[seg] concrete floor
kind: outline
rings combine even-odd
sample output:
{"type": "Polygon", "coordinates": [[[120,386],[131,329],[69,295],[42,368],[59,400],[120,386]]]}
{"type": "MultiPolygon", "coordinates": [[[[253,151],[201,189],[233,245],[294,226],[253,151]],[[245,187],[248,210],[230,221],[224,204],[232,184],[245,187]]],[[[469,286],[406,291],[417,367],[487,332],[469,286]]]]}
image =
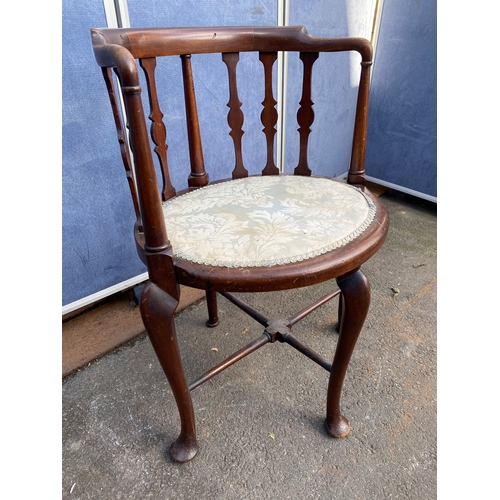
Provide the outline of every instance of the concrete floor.
{"type": "MultiPolygon", "coordinates": [[[[179,432],[178,413],[169,387],[145,333],[63,380],[62,498],[67,499],[289,499],[434,499],[436,494],[436,205],[391,192],[381,196],[392,218],[388,239],[379,253],[362,267],[372,286],[372,304],[344,383],[342,409],[351,424],[351,433],[344,439],[330,438],[324,429],[327,372],[285,344],[269,344],[192,392],[201,452],[190,464],[173,463],[166,451],[179,432]]],[[[262,328],[221,297],[220,302],[220,325],[214,329],[205,328],[206,304],[198,302],[178,314],[176,325],[189,381],[262,333],[262,328]]],[[[336,318],[337,302],[337,298],[293,327],[295,335],[327,358],[332,358],[337,338],[331,327],[336,318]]],[[[330,290],[335,284],[330,282],[308,289],[248,296],[244,298],[271,317],[287,317],[330,290]]]]}

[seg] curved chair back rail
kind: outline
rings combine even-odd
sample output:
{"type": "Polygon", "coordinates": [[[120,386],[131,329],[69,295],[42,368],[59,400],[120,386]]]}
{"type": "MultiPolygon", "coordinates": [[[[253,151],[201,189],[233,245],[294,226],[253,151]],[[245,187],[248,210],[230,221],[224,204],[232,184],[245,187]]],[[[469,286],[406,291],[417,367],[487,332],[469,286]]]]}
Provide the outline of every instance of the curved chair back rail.
{"type": "Polygon", "coordinates": [[[369,41],[360,37],[337,38],[322,38],[311,36],[304,26],[270,27],[196,27],[174,28],[116,28],[91,29],[92,41],[98,64],[102,67],[117,65],[117,60],[112,56],[113,51],[103,47],[117,45],[125,47],[135,59],[173,55],[257,51],[261,52],[282,51],[316,52],[357,51],[361,54],[363,62],[371,62],[372,54],[372,47],[369,41]]]}

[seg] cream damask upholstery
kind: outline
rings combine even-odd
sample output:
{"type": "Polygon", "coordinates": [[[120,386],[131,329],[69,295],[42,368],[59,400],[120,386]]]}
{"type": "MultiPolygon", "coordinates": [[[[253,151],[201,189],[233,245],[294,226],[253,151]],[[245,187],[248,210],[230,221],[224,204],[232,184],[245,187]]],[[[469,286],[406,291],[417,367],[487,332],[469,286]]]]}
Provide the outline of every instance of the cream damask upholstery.
{"type": "Polygon", "coordinates": [[[274,176],[250,177],[214,184],[192,191],[163,203],[163,209],[169,238],[175,255],[191,262],[222,267],[243,267],[272,266],[306,260],[343,246],[361,234],[373,221],[376,210],[371,200],[359,189],[340,181],[326,178],[284,175],[274,176]]]}

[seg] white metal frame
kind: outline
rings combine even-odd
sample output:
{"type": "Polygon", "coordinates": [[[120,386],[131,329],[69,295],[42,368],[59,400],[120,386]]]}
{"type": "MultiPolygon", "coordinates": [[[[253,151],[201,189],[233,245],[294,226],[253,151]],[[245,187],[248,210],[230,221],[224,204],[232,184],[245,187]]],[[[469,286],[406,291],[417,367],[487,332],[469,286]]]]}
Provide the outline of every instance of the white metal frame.
{"type": "Polygon", "coordinates": [[[97,302],[106,298],[107,297],[120,292],[148,280],[149,276],[147,272],[107,288],[66,305],[62,307],[62,315],[64,315],[97,302]]]}
{"type": "Polygon", "coordinates": [[[129,18],[127,0],[103,0],[106,18],[108,27],[113,28],[130,27],[130,22],[129,18]]]}
{"type": "Polygon", "coordinates": [[[397,185],[393,183],[378,179],[367,175],[366,178],[367,180],[376,184],[390,188],[406,194],[410,194],[410,195],[436,203],[437,203],[437,197],[433,196],[408,188],[397,185]]]}

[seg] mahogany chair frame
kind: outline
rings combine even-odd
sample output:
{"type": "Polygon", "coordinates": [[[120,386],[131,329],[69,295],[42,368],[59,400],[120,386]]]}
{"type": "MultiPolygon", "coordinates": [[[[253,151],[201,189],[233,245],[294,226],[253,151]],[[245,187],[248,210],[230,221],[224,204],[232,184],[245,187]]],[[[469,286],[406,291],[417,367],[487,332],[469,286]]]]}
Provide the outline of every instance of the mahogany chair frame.
{"type": "Polygon", "coordinates": [[[231,365],[269,342],[286,342],[330,372],[326,409],[326,430],[333,437],[343,437],[349,433],[349,423],[340,410],[341,390],[350,359],[369,307],[370,286],[360,269],[361,264],[374,255],[385,241],[389,223],[388,214],[380,200],[366,189],[364,169],[372,47],[367,40],[360,38],[318,38],[309,35],[303,26],[291,27],[227,27],[120,29],[92,29],[91,34],[96,61],[101,68],[108,89],[122,155],[137,219],[134,232],[138,254],[147,266],[149,279],[141,294],[140,308],[144,325],[173,392],[179,410],[181,425],[180,435],[170,448],[171,457],[180,462],[190,461],[198,452],[194,412],[190,391],[231,365]],[[167,159],[166,130],[159,105],[154,74],[157,56],[180,56],[184,86],[191,170],[188,180],[188,191],[209,185],[209,176],[205,170],[190,55],[208,53],[221,53],[228,70],[230,95],[228,119],[235,150],[234,180],[248,176],[242,157],[241,139],[243,118],[236,86],[236,66],[240,52],[257,51],[264,66],[265,88],[262,117],[267,147],[267,160],[262,175],[279,175],[273,159],[277,117],[272,89],[272,68],[279,51],[298,51],[304,67],[302,97],[297,115],[300,138],[299,162],[293,174],[307,176],[312,174],[307,161],[308,139],[314,117],[311,95],[311,77],[313,64],[320,52],[358,51],[361,56],[361,68],[351,156],[347,182],[361,189],[376,206],[375,219],[360,236],[340,248],[304,261],[270,267],[224,268],[196,264],[176,257],[169,240],[161,202],[178,195],[170,180],[167,159]],[[174,314],[179,304],[179,284],[205,290],[208,304],[208,327],[218,324],[216,293],[220,293],[262,325],[265,330],[260,337],[188,385],[184,372],[174,325],[174,314]],[[339,288],[290,318],[274,320],[267,318],[235,296],[234,292],[276,291],[312,285],[335,278],[339,288]],[[291,332],[292,326],[317,308],[339,295],[338,340],[332,364],[295,338],[291,332]],[[150,106],[151,136],[161,169],[164,184],[160,190],[156,175],[142,100],[137,60],[145,73],[150,106]],[[125,107],[128,131],[124,126],[112,70],[117,74],[125,107]]]}

